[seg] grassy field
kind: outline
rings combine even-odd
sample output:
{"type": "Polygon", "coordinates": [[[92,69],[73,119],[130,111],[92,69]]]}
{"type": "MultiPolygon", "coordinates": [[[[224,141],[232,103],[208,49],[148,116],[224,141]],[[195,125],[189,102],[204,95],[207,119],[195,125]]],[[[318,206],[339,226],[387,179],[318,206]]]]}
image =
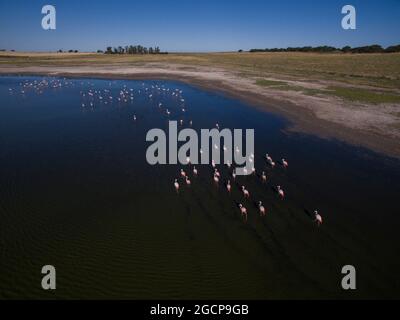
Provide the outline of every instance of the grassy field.
{"type": "Polygon", "coordinates": [[[139,66],[149,63],[172,64],[178,64],[190,71],[191,67],[205,66],[223,68],[229,70],[242,77],[254,78],[258,85],[273,87],[280,90],[287,90],[302,91],[306,94],[330,94],[351,101],[357,101],[374,103],[389,102],[400,102],[400,54],[329,54],[307,53],[194,53],[159,55],[110,55],[91,53],[13,53],[1,52],[0,57],[0,67],[9,65],[20,66],[72,66],[95,65],[120,65],[139,66]],[[288,84],[284,81],[334,81],[343,83],[343,86],[336,84],[323,90],[311,90],[288,84]],[[369,90],[358,88],[360,85],[376,87],[376,90],[369,90]],[[271,78],[278,79],[277,82],[263,78],[271,78]]]}

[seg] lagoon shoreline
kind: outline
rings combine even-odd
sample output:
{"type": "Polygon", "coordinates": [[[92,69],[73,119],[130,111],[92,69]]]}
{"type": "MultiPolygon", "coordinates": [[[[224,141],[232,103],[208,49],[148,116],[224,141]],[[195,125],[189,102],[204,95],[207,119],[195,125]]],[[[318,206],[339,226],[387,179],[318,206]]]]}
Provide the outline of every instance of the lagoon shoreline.
{"type": "Polygon", "coordinates": [[[261,110],[285,117],[290,123],[286,131],[316,135],[322,138],[338,140],[356,146],[363,147],[390,157],[400,159],[400,138],[397,131],[386,132],[382,129],[380,133],[375,129],[380,127],[379,121],[385,118],[378,114],[374,125],[373,112],[367,115],[367,121],[362,117],[358,117],[357,112],[351,113],[356,109],[364,106],[356,103],[341,101],[334,97],[323,97],[309,96],[296,92],[275,90],[271,88],[261,88],[248,79],[241,77],[226,69],[197,67],[191,67],[175,65],[160,66],[159,64],[150,64],[143,66],[67,66],[63,67],[47,66],[31,66],[27,67],[13,66],[0,66],[0,76],[49,76],[79,78],[117,79],[144,80],[162,80],[179,81],[208,91],[217,92],[242,101],[261,110]],[[368,125],[368,120],[372,120],[372,125],[368,125]]]}

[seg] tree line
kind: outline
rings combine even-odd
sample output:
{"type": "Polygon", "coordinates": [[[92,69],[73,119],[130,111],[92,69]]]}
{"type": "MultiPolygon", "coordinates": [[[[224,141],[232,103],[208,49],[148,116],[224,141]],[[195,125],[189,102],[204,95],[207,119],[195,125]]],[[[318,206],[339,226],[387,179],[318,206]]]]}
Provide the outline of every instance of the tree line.
{"type": "MultiPolygon", "coordinates": [[[[169,52],[161,52],[160,48],[158,46],[153,48],[154,47],[149,47],[149,48],[139,45],[129,45],[131,46],[126,46],[124,47],[120,46],[116,47],[112,47],[110,46],[106,48],[105,54],[166,54],[169,52]]],[[[100,49],[98,52],[101,53],[100,49]]]]}
{"type": "MultiPolygon", "coordinates": [[[[300,47],[276,48],[256,49],[252,49],[248,52],[304,52],[327,53],[341,52],[346,53],[389,53],[400,52],[400,45],[391,46],[384,48],[379,45],[370,45],[368,46],[357,47],[353,48],[349,46],[346,46],[342,48],[338,48],[330,46],[322,46],[314,47],[310,46],[300,47]]],[[[239,52],[243,52],[240,49],[239,52]]]]}

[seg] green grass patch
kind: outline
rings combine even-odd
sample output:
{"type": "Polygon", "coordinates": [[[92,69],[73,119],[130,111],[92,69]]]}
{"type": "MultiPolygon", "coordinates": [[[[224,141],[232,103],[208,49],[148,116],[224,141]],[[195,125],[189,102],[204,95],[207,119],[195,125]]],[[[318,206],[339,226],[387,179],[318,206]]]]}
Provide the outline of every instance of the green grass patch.
{"type": "Polygon", "coordinates": [[[256,81],[256,84],[262,86],[274,87],[277,86],[283,86],[287,85],[287,83],[282,81],[278,81],[262,79],[260,79],[256,81]]]}
{"type": "Polygon", "coordinates": [[[379,92],[360,88],[348,87],[340,87],[332,86],[328,87],[328,91],[325,91],[325,93],[339,97],[345,100],[361,102],[374,104],[389,103],[400,103],[400,95],[396,95],[391,93],[383,92],[379,92]]]}

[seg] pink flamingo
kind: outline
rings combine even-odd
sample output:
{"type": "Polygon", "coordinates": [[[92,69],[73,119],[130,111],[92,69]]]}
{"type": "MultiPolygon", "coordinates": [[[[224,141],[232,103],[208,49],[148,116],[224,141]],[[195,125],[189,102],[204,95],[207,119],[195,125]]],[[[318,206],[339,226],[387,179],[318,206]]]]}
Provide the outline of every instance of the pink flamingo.
{"type": "Polygon", "coordinates": [[[263,171],[262,174],[262,180],[265,184],[267,180],[267,178],[266,173],[263,171]]]}
{"type": "Polygon", "coordinates": [[[272,167],[276,166],[275,165],[275,163],[269,155],[270,154],[266,154],[266,158],[269,163],[271,166],[272,167]]]}
{"type": "Polygon", "coordinates": [[[318,226],[322,225],[323,221],[322,217],[318,212],[316,209],[314,212],[315,218],[315,222],[316,222],[318,226]]]}
{"type": "Polygon", "coordinates": [[[193,171],[193,173],[196,177],[198,174],[198,172],[195,166],[194,165],[193,171]]]}
{"type": "Polygon", "coordinates": [[[216,184],[217,183],[218,184],[219,183],[219,179],[217,175],[215,175],[215,173],[213,178],[216,184]]]}
{"type": "Polygon", "coordinates": [[[220,178],[220,174],[216,168],[214,171],[214,175],[215,175],[219,178],[220,178]]]}
{"type": "Polygon", "coordinates": [[[246,187],[242,186],[242,191],[245,198],[249,198],[250,196],[249,191],[244,188],[246,187]]]}
{"type": "Polygon", "coordinates": [[[190,179],[186,176],[186,183],[189,187],[191,184],[191,183],[190,179]]]}
{"type": "Polygon", "coordinates": [[[283,157],[282,159],[282,164],[286,169],[288,167],[288,163],[283,157]]]}
{"type": "Polygon", "coordinates": [[[266,211],[264,206],[263,205],[261,201],[259,201],[259,206],[258,204],[259,208],[260,216],[264,216],[266,215],[266,211]]]}
{"type": "Polygon", "coordinates": [[[239,204],[239,207],[241,212],[242,218],[243,216],[246,222],[247,220],[247,209],[241,204],[239,204]]]}
{"type": "Polygon", "coordinates": [[[229,179],[226,186],[228,192],[230,193],[231,191],[231,183],[229,179]]]}
{"type": "Polygon", "coordinates": [[[216,161],[212,160],[212,167],[215,168],[216,166],[215,162],[216,161]]]}
{"type": "Polygon", "coordinates": [[[283,200],[285,196],[284,192],[279,185],[278,187],[277,185],[277,189],[278,193],[282,200],[283,200]]]}
{"type": "Polygon", "coordinates": [[[180,187],[178,182],[177,179],[175,179],[174,184],[174,186],[177,192],[179,191],[179,187],[180,187]]]}
{"type": "Polygon", "coordinates": [[[186,177],[186,174],[184,170],[182,168],[180,172],[181,173],[181,177],[184,178],[186,177]]]}

